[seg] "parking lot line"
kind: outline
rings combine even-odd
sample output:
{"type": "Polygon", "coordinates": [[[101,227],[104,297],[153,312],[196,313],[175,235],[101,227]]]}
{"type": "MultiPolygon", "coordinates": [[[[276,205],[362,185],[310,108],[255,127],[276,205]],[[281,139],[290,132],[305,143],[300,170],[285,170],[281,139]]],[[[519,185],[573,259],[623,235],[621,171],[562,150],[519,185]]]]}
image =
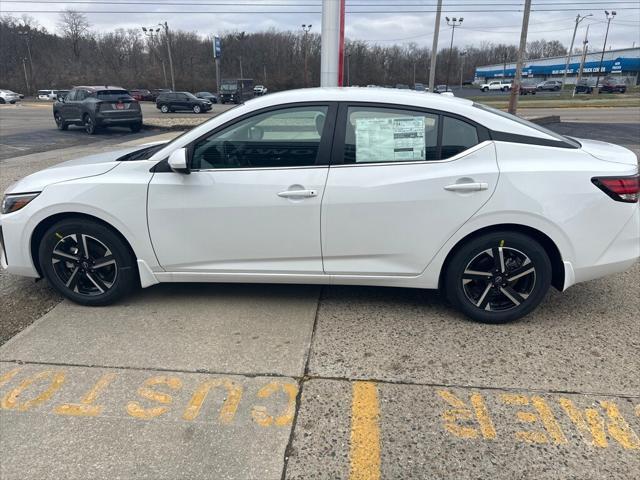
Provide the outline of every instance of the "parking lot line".
{"type": "Polygon", "coordinates": [[[353,388],[350,448],[350,480],[378,480],[380,476],[380,453],[379,406],[376,382],[357,381],[353,383],[353,388]]]}

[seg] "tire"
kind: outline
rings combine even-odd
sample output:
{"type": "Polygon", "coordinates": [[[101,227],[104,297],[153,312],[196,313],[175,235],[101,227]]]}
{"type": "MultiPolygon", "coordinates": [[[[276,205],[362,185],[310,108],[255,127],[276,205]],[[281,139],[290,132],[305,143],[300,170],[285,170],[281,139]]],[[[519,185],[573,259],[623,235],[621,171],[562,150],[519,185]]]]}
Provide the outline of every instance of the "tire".
{"type": "Polygon", "coordinates": [[[486,88],[482,88],[482,92],[487,92],[488,90],[488,88],[484,87],[486,88]]]}
{"type": "Polygon", "coordinates": [[[160,111],[163,113],[169,113],[170,109],[169,109],[168,105],[163,104],[162,106],[161,104],[160,111]]]}
{"type": "Polygon", "coordinates": [[[0,104],[4,104],[6,103],[4,99],[5,98],[0,97],[0,104]]]}
{"type": "Polygon", "coordinates": [[[139,123],[134,123],[130,125],[129,126],[130,129],[132,133],[137,133],[141,130],[142,126],[142,123],[138,122],[139,123]]]}
{"type": "Polygon", "coordinates": [[[51,286],[64,296],[77,303],[90,306],[110,305],[130,292],[139,284],[135,259],[126,244],[111,228],[94,221],[77,218],[70,218],[58,222],[46,231],[39,244],[38,251],[41,271],[51,286]],[[89,255],[84,255],[86,245],[89,255]]]}
{"type": "Polygon", "coordinates": [[[54,118],[56,125],[59,130],[64,131],[68,129],[68,125],[59,114],[55,113],[54,118]]]}
{"type": "Polygon", "coordinates": [[[544,248],[533,238],[517,232],[504,231],[485,234],[468,241],[456,251],[448,264],[443,283],[446,295],[450,302],[465,315],[478,322],[498,324],[510,322],[528,314],[543,300],[550,286],[552,270],[550,261],[544,248]],[[494,257],[500,259],[501,250],[504,268],[499,260],[495,264],[494,257]],[[488,275],[482,275],[468,272],[488,272],[488,275]],[[516,277],[510,282],[509,275],[516,277]]]}
{"type": "Polygon", "coordinates": [[[196,114],[198,114],[202,112],[202,107],[199,105],[194,105],[192,108],[193,112],[196,114]]]}
{"type": "Polygon", "coordinates": [[[94,120],[92,119],[90,115],[86,114],[85,113],[84,120],[84,126],[85,130],[89,135],[93,135],[97,133],[97,127],[94,120]]]}

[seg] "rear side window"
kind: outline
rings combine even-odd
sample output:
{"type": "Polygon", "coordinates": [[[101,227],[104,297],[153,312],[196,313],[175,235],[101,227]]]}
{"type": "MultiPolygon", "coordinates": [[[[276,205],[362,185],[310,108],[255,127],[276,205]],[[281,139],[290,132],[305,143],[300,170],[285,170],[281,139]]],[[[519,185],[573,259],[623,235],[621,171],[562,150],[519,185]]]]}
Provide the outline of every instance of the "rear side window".
{"type": "Polygon", "coordinates": [[[438,115],[399,109],[370,107],[354,107],[348,107],[345,133],[344,164],[437,160],[437,146],[438,115]]]}
{"type": "Polygon", "coordinates": [[[442,145],[441,150],[441,158],[444,159],[452,157],[478,144],[478,135],[476,127],[466,122],[452,117],[444,116],[443,119],[442,145]]]}
{"type": "Polygon", "coordinates": [[[124,90],[101,90],[96,92],[96,95],[99,100],[115,101],[120,100],[128,100],[132,99],[128,91],[124,90]]]}

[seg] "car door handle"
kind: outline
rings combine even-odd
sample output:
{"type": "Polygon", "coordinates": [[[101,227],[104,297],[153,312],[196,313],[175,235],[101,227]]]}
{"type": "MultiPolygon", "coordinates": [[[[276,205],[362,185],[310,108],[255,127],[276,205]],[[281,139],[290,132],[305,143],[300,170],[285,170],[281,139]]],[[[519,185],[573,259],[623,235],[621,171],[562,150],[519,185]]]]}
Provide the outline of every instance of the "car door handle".
{"type": "Polygon", "coordinates": [[[445,190],[452,191],[458,191],[467,192],[487,190],[488,188],[488,183],[480,182],[476,182],[472,183],[463,183],[448,185],[444,187],[445,190]]]}
{"type": "Polygon", "coordinates": [[[318,194],[317,190],[286,190],[288,191],[279,192],[277,195],[284,198],[307,198],[316,197],[318,194]]]}

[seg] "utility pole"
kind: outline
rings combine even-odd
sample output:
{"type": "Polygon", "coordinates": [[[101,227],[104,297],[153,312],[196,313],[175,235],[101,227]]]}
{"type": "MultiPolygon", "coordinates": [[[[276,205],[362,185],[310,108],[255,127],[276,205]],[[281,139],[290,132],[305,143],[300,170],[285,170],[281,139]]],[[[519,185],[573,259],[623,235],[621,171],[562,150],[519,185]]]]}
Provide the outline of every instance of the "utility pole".
{"type": "Polygon", "coordinates": [[[463,18],[456,19],[455,17],[450,20],[449,17],[445,17],[446,19],[447,25],[452,27],[452,31],[451,40],[448,59],[447,65],[446,82],[446,89],[448,92],[450,81],[449,77],[452,58],[452,51],[455,29],[456,27],[461,25],[463,21],[463,18]]]}
{"type": "Polygon", "coordinates": [[[616,16],[616,11],[609,12],[605,10],[607,21],[607,27],[601,57],[598,69],[596,84],[594,92],[599,92],[599,83],[600,75],[602,68],[602,64],[607,42],[608,34],[611,20],[616,16]]]}
{"type": "Polygon", "coordinates": [[[569,51],[568,52],[563,76],[562,85],[563,89],[565,87],[566,81],[570,59],[573,52],[573,48],[576,35],[579,23],[588,17],[592,16],[594,14],[590,14],[583,16],[578,14],[575,20],[575,24],[571,42],[569,51]]]}
{"type": "Polygon", "coordinates": [[[346,86],[350,86],[350,60],[351,54],[352,53],[348,52],[346,54],[346,86]]]}
{"type": "Polygon", "coordinates": [[[522,26],[519,49],[515,75],[510,94],[509,106],[508,111],[512,114],[516,114],[521,80],[522,69],[525,54],[531,5],[531,0],[525,0],[524,11],[522,26]]]}
{"type": "Polygon", "coordinates": [[[430,70],[429,75],[429,91],[433,92],[435,88],[435,75],[437,58],[437,54],[439,31],[440,24],[441,18],[442,4],[442,0],[438,0],[435,22],[433,38],[431,53],[430,70]]]}
{"type": "Polygon", "coordinates": [[[462,63],[460,73],[460,88],[462,88],[463,84],[463,77],[465,60],[467,53],[467,51],[462,51],[460,54],[462,61],[462,63]]]}
{"type": "Polygon", "coordinates": [[[23,57],[22,60],[23,67],[27,94],[30,92],[30,88],[28,79],[26,63],[26,58],[23,57]]]}
{"type": "Polygon", "coordinates": [[[304,32],[303,40],[304,46],[303,44],[304,54],[304,86],[308,88],[308,34],[312,26],[311,24],[307,25],[302,23],[302,28],[304,32]]]}
{"type": "Polygon", "coordinates": [[[17,32],[19,36],[24,37],[26,45],[29,62],[30,68],[30,72],[31,84],[35,92],[37,92],[36,85],[34,81],[34,71],[33,62],[32,58],[30,41],[31,39],[31,31],[29,26],[25,24],[23,28],[17,32]]]}
{"type": "Polygon", "coordinates": [[[339,85],[339,73],[342,69],[340,62],[341,58],[339,53],[341,49],[340,38],[340,24],[341,12],[344,7],[344,3],[340,0],[323,0],[322,5],[321,46],[321,87],[335,87],[339,85]]]}
{"type": "MultiPolygon", "coordinates": [[[[576,87],[580,81],[582,77],[584,65],[588,49],[588,40],[589,24],[587,27],[584,38],[583,43],[582,55],[579,69],[578,73],[578,77],[576,83],[576,87]]],[[[574,97],[576,92],[576,88],[574,86],[572,97],[574,97]]]]}
{"type": "Polygon", "coordinates": [[[265,85],[266,87],[267,81],[267,71],[266,64],[263,64],[263,85],[265,85]]]}
{"type": "Polygon", "coordinates": [[[166,21],[157,25],[164,27],[166,40],[168,54],[169,64],[171,79],[172,90],[175,91],[175,86],[174,69],[172,59],[172,55],[170,43],[170,34],[168,24],[166,21]]]}
{"type": "Polygon", "coordinates": [[[246,34],[244,31],[239,33],[237,38],[238,38],[239,47],[240,51],[239,58],[240,78],[244,80],[243,68],[242,59],[242,55],[244,40],[246,36],[246,34]]]}

